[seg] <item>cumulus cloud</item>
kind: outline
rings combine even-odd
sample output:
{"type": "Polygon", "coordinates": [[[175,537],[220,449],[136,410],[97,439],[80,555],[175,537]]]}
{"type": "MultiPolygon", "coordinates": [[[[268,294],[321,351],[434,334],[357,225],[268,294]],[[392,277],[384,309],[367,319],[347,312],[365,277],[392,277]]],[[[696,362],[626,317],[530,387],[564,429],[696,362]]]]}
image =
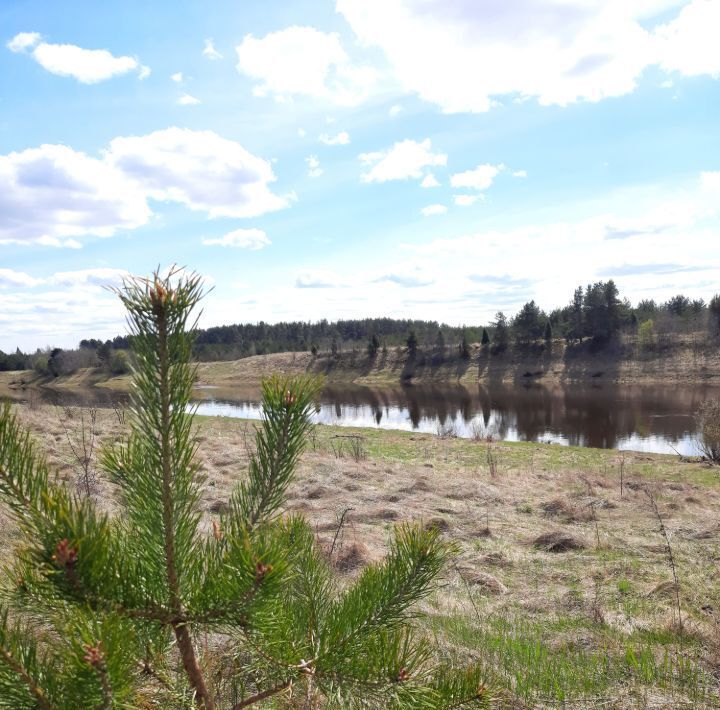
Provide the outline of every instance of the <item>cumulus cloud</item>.
{"type": "Polygon", "coordinates": [[[305,160],[308,166],[308,176],[312,178],[318,177],[323,174],[323,170],[320,166],[320,161],[316,155],[309,155],[305,160]]]}
{"type": "Polygon", "coordinates": [[[186,106],[193,105],[197,105],[201,103],[199,99],[191,95],[185,93],[180,96],[177,103],[180,105],[186,106]]]}
{"type": "Polygon", "coordinates": [[[474,169],[451,175],[450,185],[455,188],[465,188],[474,189],[480,191],[488,189],[492,184],[495,178],[503,168],[503,165],[481,164],[474,169]]]}
{"type": "Polygon", "coordinates": [[[0,288],[6,288],[10,287],[14,288],[21,287],[33,287],[42,281],[32,277],[26,273],[4,268],[0,268],[0,288]]]}
{"type": "Polygon", "coordinates": [[[176,83],[182,83],[184,79],[183,73],[181,72],[177,72],[171,75],[171,80],[176,83]]]}
{"type": "Polygon", "coordinates": [[[398,115],[402,110],[402,106],[398,104],[394,104],[396,105],[391,106],[388,112],[390,117],[394,117],[398,115]]]}
{"type": "Polygon", "coordinates": [[[715,0],[694,0],[683,8],[675,19],[657,28],[654,33],[656,48],[662,68],[667,71],[678,72],[685,76],[709,75],[716,78],[720,76],[720,46],[717,35],[717,30],[720,25],[720,4],[715,0]]]}
{"type": "Polygon", "coordinates": [[[134,229],[146,223],[151,215],[143,191],[116,168],[104,161],[60,145],[43,145],[35,148],[0,156],[0,243],[33,243],[55,246],[79,246],[78,242],[68,238],[92,234],[103,237],[110,236],[120,229],[134,229]]]}
{"type": "Polygon", "coordinates": [[[612,276],[617,279],[622,292],[634,301],[643,298],[666,298],[680,291],[692,296],[708,298],[720,277],[720,240],[718,236],[720,209],[716,198],[720,193],[720,176],[716,187],[714,172],[691,184],[675,186],[671,192],[656,187],[612,193],[618,211],[611,213],[591,213],[572,221],[526,225],[515,229],[491,230],[405,246],[407,263],[420,258],[433,262],[434,273],[452,275],[442,283],[460,294],[464,279],[469,282],[465,302],[476,299],[482,302],[499,294],[512,312],[532,297],[542,304],[561,305],[567,302],[576,286],[612,276]],[[607,236],[610,231],[626,229],[622,249],[622,261],[618,264],[617,249],[608,249],[607,236]],[[486,274],[513,274],[512,278],[502,275],[503,284],[490,275],[478,275],[468,269],[481,262],[486,274]]]}
{"type": "Polygon", "coordinates": [[[14,52],[29,52],[35,61],[48,71],[59,76],[72,77],[82,83],[91,84],[96,83],[137,70],[140,79],[146,78],[150,72],[149,68],[142,65],[135,56],[115,56],[106,49],[87,49],[69,44],[53,44],[41,41],[41,36],[37,33],[22,32],[16,35],[8,42],[7,47],[14,52]]]}
{"type": "Polygon", "coordinates": [[[337,134],[333,136],[324,133],[319,136],[319,140],[323,143],[330,146],[341,145],[346,145],[350,143],[350,136],[346,131],[342,131],[337,134]]]}
{"type": "Polygon", "coordinates": [[[632,92],[644,69],[655,64],[684,73],[717,75],[720,65],[715,29],[720,21],[717,0],[640,0],[587,0],[583,2],[538,2],[534,0],[510,0],[488,3],[465,0],[337,0],[336,6],[364,46],[381,48],[400,86],[448,112],[486,112],[503,97],[534,98],[544,105],[565,105],[579,101],[595,101],[632,92]],[[685,5],[673,20],[654,31],[651,19],[680,5],[685,5]]]}
{"type": "Polygon", "coordinates": [[[382,182],[412,178],[418,179],[422,177],[424,167],[445,166],[447,162],[447,154],[432,152],[431,140],[429,138],[419,142],[408,139],[396,143],[390,148],[385,150],[360,154],[359,159],[363,165],[370,167],[369,171],[361,175],[363,182],[382,182]]]}
{"type": "Polygon", "coordinates": [[[526,170],[517,170],[512,172],[512,176],[518,178],[526,178],[528,174],[526,170]]]}
{"type": "Polygon", "coordinates": [[[340,280],[335,273],[313,270],[303,272],[298,275],[295,282],[295,287],[302,289],[333,288],[339,287],[342,285],[340,280]]]}
{"type": "Polygon", "coordinates": [[[221,137],[212,131],[197,131],[173,127],[138,137],[120,137],[111,141],[106,157],[108,162],[137,184],[147,195],[156,200],[166,200],[183,204],[192,210],[206,211],[211,217],[253,217],[288,206],[292,198],[277,196],[268,187],[276,179],[269,161],[253,155],[238,143],[221,137]]]}
{"type": "Polygon", "coordinates": [[[432,173],[427,173],[420,184],[421,188],[429,188],[438,187],[441,185],[437,179],[432,173]]]}
{"type": "Polygon", "coordinates": [[[263,230],[255,228],[248,229],[238,229],[230,232],[218,238],[203,238],[202,243],[209,246],[215,245],[220,246],[240,248],[256,251],[272,244],[263,230]]]}
{"type": "Polygon", "coordinates": [[[344,49],[337,34],[322,32],[312,27],[292,26],[285,29],[270,33],[261,39],[247,34],[236,48],[238,59],[237,68],[239,72],[257,81],[253,89],[253,94],[260,97],[271,96],[283,100],[299,95],[325,99],[343,105],[354,105],[364,100],[375,80],[375,71],[368,67],[352,63],[344,49]]]}
{"type": "Polygon", "coordinates": [[[202,54],[207,58],[211,60],[218,60],[222,58],[222,54],[215,48],[214,42],[212,38],[206,38],[205,41],[204,48],[202,54]]]}
{"type": "Polygon", "coordinates": [[[423,207],[420,211],[423,216],[433,216],[442,215],[447,212],[447,206],[440,204],[433,204],[423,207]]]}
{"type": "Polygon", "coordinates": [[[281,197],[271,191],[270,185],[275,179],[270,163],[250,153],[238,143],[225,139],[210,131],[170,128],[143,136],[115,138],[99,159],[61,145],[46,145],[0,156],[0,243],[29,243],[76,248],[82,244],[76,238],[86,236],[110,237],[119,230],[131,230],[146,224],[152,215],[147,199],[178,202],[191,209],[207,212],[210,217],[253,217],[288,206],[293,197],[281,197]]]}
{"type": "Polygon", "coordinates": [[[434,279],[418,267],[412,268],[413,267],[404,269],[383,274],[373,280],[376,283],[388,282],[400,286],[408,288],[414,288],[428,286],[434,283],[434,279]]]}
{"type": "Polygon", "coordinates": [[[52,285],[66,287],[93,286],[97,287],[120,286],[125,278],[130,275],[128,271],[120,269],[110,268],[96,268],[81,270],[58,272],[48,279],[48,283],[52,285]]]}
{"type": "Polygon", "coordinates": [[[17,34],[6,44],[7,48],[16,53],[24,51],[38,44],[41,39],[41,35],[36,32],[22,32],[17,34]]]}
{"type": "Polygon", "coordinates": [[[463,207],[468,207],[473,205],[477,201],[482,198],[482,195],[454,195],[453,198],[455,205],[463,207]]]}

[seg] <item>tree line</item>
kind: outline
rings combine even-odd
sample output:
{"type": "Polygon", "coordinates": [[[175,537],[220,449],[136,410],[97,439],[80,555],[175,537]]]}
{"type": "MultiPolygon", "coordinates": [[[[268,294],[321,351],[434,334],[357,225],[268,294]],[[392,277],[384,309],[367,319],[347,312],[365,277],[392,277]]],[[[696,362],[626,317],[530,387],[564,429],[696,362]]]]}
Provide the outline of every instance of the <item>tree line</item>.
{"type": "MultiPolygon", "coordinates": [[[[456,347],[462,357],[470,357],[470,344],[478,343],[498,353],[510,346],[562,339],[569,345],[589,340],[598,345],[609,343],[622,333],[637,334],[643,343],[652,343],[657,336],[704,332],[712,338],[720,338],[720,295],[716,295],[708,302],[679,294],[663,302],[643,300],[634,306],[621,295],[614,281],[608,280],[577,287],[567,305],[548,311],[543,310],[534,300],[527,302],[512,318],[499,311],[492,322],[486,325],[453,326],[433,320],[378,318],[286,322],[222,325],[199,330],[193,348],[194,357],[201,361],[232,360],[254,355],[301,351],[322,352],[338,356],[345,350],[366,350],[370,357],[375,357],[380,350],[398,346],[406,347],[411,354],[419,350],[443,353],[447,346],[456,347]]],[[[48,348],[31,353],[0,353],[0,371],[30,369],[49,375],[69,374],[82,367],[103,367],[115,375],[128,371],[126,352],[131,344],[131,336],[118,336],[110,340],[82,339],[77,349],[48,348]]]]}

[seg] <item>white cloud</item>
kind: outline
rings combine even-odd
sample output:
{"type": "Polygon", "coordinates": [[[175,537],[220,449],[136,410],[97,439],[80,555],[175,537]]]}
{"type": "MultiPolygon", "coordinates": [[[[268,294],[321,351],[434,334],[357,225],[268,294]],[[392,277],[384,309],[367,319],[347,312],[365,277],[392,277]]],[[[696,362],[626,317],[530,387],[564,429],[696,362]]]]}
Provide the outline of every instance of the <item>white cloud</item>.
{"type": "Polygon", "coordinates": [[[458,206],[465,207],[472,206],[477,200],[482,199],[482,195],[454,195],[453,198],[454,203],[458,206]]]}
{"type": "Polygon", "coordinates": [[[89,269],[61,272],[55,273],[47,282],[52,285],[67,287],[90,286],[100,287],[115,286],[120,286],[123,280],[130,275],[128,271],[122,269],[110,268],[95,268],[89,269]]]}
{"type": "Polygon", "coordinates": [[[350,136],[346,131],[342,131],[335,135],[336,136],[331,136],[327,134],[321,134],[319,137],[320,142],[330,146],[341,145],[346,145],[350,143],[350,136]]]}
{"type": "Polygon", "coordinates": [[[140,68],[138,76],[139,81],[140,80],[144,80],[150,76],[151,75],[151,71],[150,67],[143,65],[140,68]]]}
{"type": "Polygon", "coordinates": [[[433,204],[425,207],[420,210],[423,216],[431,216],[442,215],[447,212],[447,206],[440,204],[433,204]]]}
{"type": "Polygon", "coordinates": [[[238,229],[228,233],[218,238],[204,238],[201,242],[205,245],[210,246],[214,245],[247,249],[253,251],[262,249],[271,243],[264,231],[256,228],[250,228],[248,229],[238,229]]]}
{"type": "Polygon", "coordinates": [[[215,48],[214,43],[212,37],[205,40],[204,48],[202,54],[207,58],[211,60],[218,60],[222,58],[222,54],[215,48]]]}
{"type": "Polygon", "coordinates": [[[73,248],[82,246],[77,238],[90,235],[109,238],[119,230],[132,230],[146,224],[152,215],[147,198],[181,203],[191,209],[207,212],[210,217],[253,217],[288,206],[294,195],[282,197],[270,191],[270,184],[276,180],[270,163],[248,152],[238,143],[225,139],[210,131],[170,128],[142,136],[115,138],[99,159],[60,145],[46,145],[0,156],[0,244],[14,243],[73,248]]]}
{"type": "Polygon", "coordinates": [[[542,105],[565,105],[579,101],[596,101],[633,92],[644,69],[655,64],[687,74],[718,74],[720,63],[716,29],[720,22],[720,10],[717,0],[583,0],[579,2],[539,2],[535,0],[505,0],[501,2],[475,2],[471,0],[337,0],[336,9],[344,16],[364,48],[381,48],[399,85],[448,112],[486,112],[502,98],[537,99],[542,105]],[[678,16],[656,31],[647,28],[658,14],[672,11],[684,4],[678,16]]]}
{"type": "Polygon", "coordinates": [[[41,283],[41,280],[32,277],[26,273],[4,268],[0,268],[0,288],[5,288],[10,287],[14,288],[21,287],[31,287],[41,283]]]}
{"type": "Polygon", "coordinates": [[[394,117],[398,115],[402,110],[402,106],[398,104],[394,104],[396,105],[391,106],[388,112],[390,117],[394,117]]]}
{"type": "Polygon", "coordinates": [[[715,0],[694,0],[681,9],[677,18],[657,28],[654,33],[657,50],[662,68],[668,71],[676,71],[686,76],[710,75],[716,78],[720,77],[720,43],[718,39],[718,29],[720,25],[720,3],[715,0]]]}
{"type": "Polygon", "coordinates": [[[306,135],[306,130],[302,128],[298,128],[297,131],[297,133],[300,138],[304,138],[306,135]]]}
{"type": "Polygon", "coordinates": [[[372,166],[369,171],[361,175],[363,182],[383,182],[394,180],[413,178],[418,179],[422,177],[424,167],[445,166],[447,162],[447,154],[441,153],[432,153],[430,138],[419,143],[409,139],[397,142],[390,148],[382,151],[360,154],[359,159],[366,166],[372,166]]]}
{"type": "Polygon", "coordinates": [[[408,288],[414,288],[428,286],[434,283],[435,279],[424,270],[418,267],[411,267],[386,273],[374,279],[375,284],[385,282],[408,288]]]}
{"type": "Polygon", "coordinates": [[[701,191],[705,193],[714,193],[720,199],[720,171],[702,171],[700,177],[700,181],[701,191]]]}
{"type": "Polygon", "coordinates": [[[286,100],[294,95],[301,95],[325,99],[343,105],[354,105],[362,101],[375,81],[375,71],[371,68],[352,64],[341,44],[338,34],[322,32],[312,27],[291,26],[285,29],[270,33],[261,39],[247,34],[236,48],[238,59],[237,70],[259,82],[252,88],[255,96],[273,96],[277,99],[286,100]]]}
{"type": "Polygon", "coordinates": [[[58,76],[72,77],[83,83],[89,84],[96,83],[133,71],[137,71],[140,79],[147,78],[151,69],[140,64],[137,58],[129,56],[115,56],[105,49],[91,50],[68,44],[53,44],[42,42],[39,33],[18,33],[7,45],[11,51],[20,52],[32,49],[31,55],[44,69],[58,76]]]}
{"type": "Polygon", "coordinates": [[[289,206],[292,196],[281,197],[271,191],[268,185],[276,180],[269,161],[255,156],[238,143],[224,138],[211,131],[197,131],[173,127],[138,137],[120,137],[112,140],[105,159],[130,178],[151,198],[181,203],[193,210],[205,211],[212,217],[253,217],[289,206]]]}
{"type": "Polygon", "coordinates": [[[171,80],[176,83],[182,83],[184,79],[183,74],[182,72],[177,72],[171,75],[171,80]]]}
{"type": "Polygon", "coordinates": [[[450,185],[455,188],[468,188],[480,191],[488,189],[492,184],[494,179],[505,166],[502,165],[481,164],[474,169],[451,175],[450,185]]]}
{"type": "Polygon", "coordinates": [[[146,223],[151,215],[143,191],[118,170],[104,161],[60,145],[43,145],[35,148],[0,156],[0,243],[31,243],[53,246],[77,247],[80,243],[68,238],[87,235],[110,236],[120,229],[134,229],[146,223]]]}
{"type": "Polygon", "coordinates": [[[324,271],[313,270],[303,272],[298,275],[295,282],[295,287],[301,289],[336,288],[343,286],[340,280],[334,273],[324,271]]]}
{"type": "Polygon", "coordinates": [[[420,185],[423,188],[428,188],[439,187],[440,183],[432,173],[428,173],[423,179],[420,185]]]}
{"type": "Polygon", "coordinates": [[[21,32],[16,35],[6,44],[7,48],[16,53],[24,51],[38,44],[41,39],[41,35],[36,32],[21,32]]]}
{"type": "Polygon", "coordinates": [[[526,178],[528,174],[526,170],[517,170],[512,172],[512,176],[514,177],[521,178],[526,178]]]}
{"type": "Polygon", "coordinates": [[[177,103],[180,105],[188,106],[191,105],[198,105],[202,102],[195,97],[186,93],[182,94],[177,103]]]}
{"type": "Polygon", "coordinates": [[[308,176],[312,178],[318,177],[323,174],[323,170],[320,166],[320,161],[316,155],[309,155],[305,160],[308,166],[308,176]]]}

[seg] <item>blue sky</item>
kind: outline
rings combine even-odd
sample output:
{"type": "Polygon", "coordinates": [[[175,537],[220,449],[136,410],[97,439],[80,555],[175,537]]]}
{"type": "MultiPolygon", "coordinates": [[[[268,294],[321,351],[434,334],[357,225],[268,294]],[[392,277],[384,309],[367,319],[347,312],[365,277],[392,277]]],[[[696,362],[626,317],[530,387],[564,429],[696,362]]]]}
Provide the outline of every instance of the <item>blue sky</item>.
{"type": "Polygon", "coordinates": [[[629,298],[667,298],[680,291],[707,299],[720,289],[720,47],[713,30],[720,25],[720,0],[315,0],[311,2],[51,2],[47,0],[4,0],[0,13],[0,349],[74,345],[81,337],[108,337],[124,330],[121,309],[103,286],[175,261],[203,274],[215,288],[206,300],[202,325],[246,321],[381,316],[432,318],[452,323],[487,322],[499,308],[511,313],[532,297],[548,308],[567,302],[575,286],[612,275],[629,298]]]}

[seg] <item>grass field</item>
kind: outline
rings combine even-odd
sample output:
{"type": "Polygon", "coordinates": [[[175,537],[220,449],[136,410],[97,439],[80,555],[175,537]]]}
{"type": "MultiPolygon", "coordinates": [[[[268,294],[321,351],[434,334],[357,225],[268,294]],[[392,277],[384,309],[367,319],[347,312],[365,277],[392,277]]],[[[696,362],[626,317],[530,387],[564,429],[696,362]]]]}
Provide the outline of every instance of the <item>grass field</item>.
{"type": "MultiPolygon", "coordinates": [[[[443,653],[463,661],[474,660],[485,666],[488,685],[496,690],[499,707],[717,707],[720,670],[720,587],[717,583],[720,560],[720,469],[667,456],[525,443],[506,443],[453,439],[411,433],[318,426],[311,438],[287,503],[287,509],[304,513],[315,527],[317,539],[340,575],[351,580],[363,566],[381,558],[392,525],[411,518],[437,527],[458,545],[458,554],[433,596],[424,604],[421,625],[437,640],[443,653]]],[[[244,474],[253,442],[253,423],[236,419],[197,418],[199,451],[207,481],[203,499],[207,526],[225,505],[232,486],[244,474]]],[[[69,486],[78,482],[78,463],[69,444],[79,445],[83,412],[78,409],[22,406],[17,409],[69,486]]],[[[98,410],[96,425],[98,440],[109,441],[123,434],[122,412],[98,410]]],[[[115,507],[112,488],[100,478],[95,493],[111,511],[115,507]]],[[[15,532],[1,520],[4,549],[11,547],[15,532]]]]}

